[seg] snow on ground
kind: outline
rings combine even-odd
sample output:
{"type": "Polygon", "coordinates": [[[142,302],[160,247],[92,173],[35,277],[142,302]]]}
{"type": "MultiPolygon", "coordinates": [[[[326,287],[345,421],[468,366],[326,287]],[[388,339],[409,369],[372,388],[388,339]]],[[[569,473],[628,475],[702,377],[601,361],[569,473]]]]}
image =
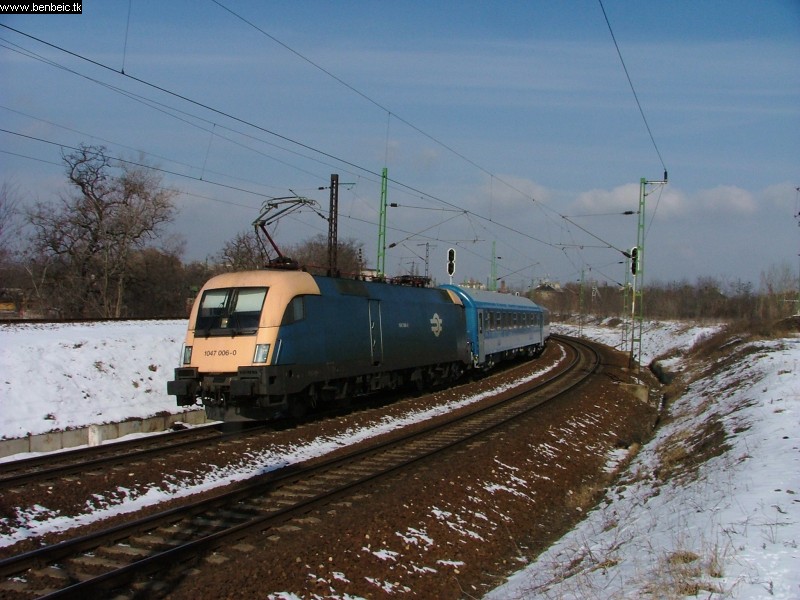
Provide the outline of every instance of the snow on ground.
{"type": "MultiPolygon", "coordinates": [[[[781,340],[749,343],[742,359],[695,382],[672,404],[669,418],[623,474],[620,483],[608,491],[606,498],[583,522],[522,571],[487,596],[485,600],[669,598],[800,598],[800,434],[800,378],[800,337],[795,335],[781,340]]],[[[703,330],[652,326],[645,340],[647,361],[666,349],[657,347],[666,339],[696,339],[703,330]]],[[[584,335],[616,344],[603,329],[585,328],[584,335]]]]}
{"type": "Polygon", "coordinates": [[[109,323],[28,324],[0,325],[0,438],[16,438],[53,431],[121,421],[136,417],[148,417],[165,412],[181,412],[174,398],[166,395],[166,382],[172,378],[186,332],[186,320],[168,321],[128,321],[109,323]]]}
{"type": "MultiPolygon", "coordinates": [[[[609,490],[606,500],[585,521],[486,599],[686,598],[800,598],[800,428],[800,338],[796,336],[755,343],[746,358],[693,383],[671,407],[671,414],[654,439],[625,470],[619,485],[609,490]],[[689,469],[687,458],[699,448],[708,454],[705,461],[689,469]]],[[[166,395],[166,384],[178,359],[186,321],[0,326],[0,438],[178,411],[173,398],[166,395]]],[[[43,512],[30,515],[25,527],[0,538],[0,545],[8,545],[28,535],[70,528],[161,501],[171,495],[188,495],[301,460],[403,424],[391,421],[365,430],[348,432],[346,439],[328,439],[276,452],[223,472],[211,473],[191,486],[159,487],[140,494],[104,499],[84,515],[69,517],[43,512]]],[[[687,347],[718,328],[666,322],[648,324],[643,337],[643,365],[666,352],[687,347]]],[[[580,328],[554,325],[554,331],[593,338],[615,347],[621,344],[619,329],[593,325],[580,328]]],[[[674,371],[687,368],[678,355],[667,362],[674,371]]],[[[416,414],[407,419],[420,420],[428,415],[416,414]]]]}

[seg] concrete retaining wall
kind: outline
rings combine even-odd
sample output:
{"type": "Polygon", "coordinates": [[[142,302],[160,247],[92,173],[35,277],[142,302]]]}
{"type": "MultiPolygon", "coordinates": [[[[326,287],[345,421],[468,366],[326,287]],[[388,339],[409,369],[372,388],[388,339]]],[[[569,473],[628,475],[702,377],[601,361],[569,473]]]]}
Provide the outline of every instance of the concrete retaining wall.
{"type": "Polygon", "coordinates": [[[33,452],[49,452],[66,448],[85,445],[97,445],[104,441],[114,439],[131,434],[163,432],[171,428],[174,423],[180,422],[192,425],[202,424],[206,422],[205,410],[188,410],[182,413],[163,415],[142,419],[137,419],[116,423],[89,426],[85,428],[34,435],[23,438],[0,440],[0,457],[9,456],[15,454],[33,452]]]}

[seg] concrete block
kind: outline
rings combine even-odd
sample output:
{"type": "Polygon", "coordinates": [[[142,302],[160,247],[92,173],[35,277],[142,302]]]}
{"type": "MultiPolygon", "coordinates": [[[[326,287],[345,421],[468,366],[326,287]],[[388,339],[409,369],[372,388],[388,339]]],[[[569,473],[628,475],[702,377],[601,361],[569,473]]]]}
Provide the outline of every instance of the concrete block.
{"type": "Polygon", "coordinates": [[[166,431],[177,421],[191,425],[199,425],[207,422],[204,409],[192,409],[177,414],[161,415],[145,419],[134,419],[118,423],[97,424],[84,428],[63,431],[59,431],[7,440],[0,440],[0,457],[31,452],[49,452],[77,446],[86,445],[94,446],[106,441],[116,439],[123,436],[141,433],[154,433],[166,431]]]}
{"type": "Polygon", "coordinates": [[[23,438],[19,438],[0,440],[0,457],[1,457],[30,452],[30,437],[25,437],[23,438]]]}
{"type": "Polygon", "coordinates": [[[88,443],[88,428],[76,429],[66,430],[61,432],[61,448],[70,448],[78,446],[87,445],[88,443]]]}

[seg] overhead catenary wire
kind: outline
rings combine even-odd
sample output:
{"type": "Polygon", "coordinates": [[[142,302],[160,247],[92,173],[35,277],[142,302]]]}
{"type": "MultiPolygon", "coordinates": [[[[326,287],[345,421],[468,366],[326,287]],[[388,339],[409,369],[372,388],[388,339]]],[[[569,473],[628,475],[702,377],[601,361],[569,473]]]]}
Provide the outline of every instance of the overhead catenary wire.
{"type": "Polygon", "coordinates": [[[123,53],[121,69],[121,73],[124,73],[127,54],[128,40],[128,36],[130,27],[130,23],[132,8],[132,0],[128,0],[128,8],[125,31],[123,49],[123,53]]]}
{"type": "Polygon", "coordinates": [[[209,111],[301,147],[352,167],[370,173],[375,176],[379,176],[377,173],[347,160],[262,126],[217,108],[141,78],[120,71],[108,65],[57,45],[0,22],[0,27],[4,28],[25,37],[100,68],[120,75],[128,79],[209,111]]]}
{"type": "MultiPolygon", "coordinates": [[[[510,183],[497,176],[484,167],[446,143],[423,130],[381,103],[347,82],[329,70],[304,55],[251,21],[233,10],[218,0],[210,0],[215,4],[236,18],[282,47],[316,69],[320,71],[387,114],[387,119],[393,117],[416,132],[445,149],[483,173],[498,180],[509,188],[517,192],[526,199],[536,200],[531,196],[510,183]]],[[[388,139],[388,123],[387,125],[387,141],[388,139]]]]}
{"type": "MultiPolygon", "coordinates": [[[[185,190],[180,190],[181,195],[189,196],[211,201],[217,203],[253,210],[255,206],[243,204],[227,200],[207,196],[193,192],[189,192],[185,190]]],[[[54,166],[63,167],[63,163],[48,160],[2,149],[0,149],[0,153],[54,166]]],[[[161,190],[167,190],[172,189],[165,186],[157,186],[161,190]]],[[[146,168],[153,168],[147,165],[137,165],[146,168]]],[[[113,161],[118,159],[110,157],[113,161]]],[[[65,148],[68,146],[61,146],[65,148]]]]}
{"type": "MultiPolygon", "coordinates": [[[[19,30],[4,23],[0,23],[1,27],[63,53],[151,88],[239,123],[276,137],[310,151],[326,157],[378,178],[380,174],[373,170],[304,143],[232,114],[159,85],[129,74],[121,72],[103,63],[19,30]]],[[[408,191],[465,212],[478,218],[494,224],[503,229],[547,246],[555,247],[553,243],[548,242],[514,227],[501,223],[474,211],[465,210],[453,203],[398,180],[389,178],[392,183],[408,191]]],[[[175,172],[175,175],[198,180],[196,178],[175,172]]],[[[254,192],[246,190],[249,194],[254,192]]]]}
{"type": "MultiPolygon", "coordinates": [[[[182,178],[198,181],[217,186],[271,200],[275,198],[274,196],[255,191],[210,180],[150,165],[145,164],[115,156],[107,156],[112,160],[120,163],[147,169],[182,178]]],[[[80,148],[65,144],[1,128],[0,132],[59,147],[77,151],[80,148]]]]}
{"type": "Polygon", "coordinates": [[[640,101],[631,77],[624,60],[623,56],[604,6],[602,0],[598,0],[602,12],[623,69],[627,79],[646,129],[656,153],[665,173],[668,171],[664,161],[644,112],[642,105],[640,101]]]}
{"type": "MultiPolygon", "coordinates": [[[[17,46],[9,49],[79,77],[133,100],[196,129],[210,133],[214,129],[219,128],[241,136],[270,146],[305,159],[317,162],[331,168],[340,168],[329,163],[243,132],[213,121],[141,95],[86,75],[30,51],[21,49],[17,46]],[[193,121],[198,121],[207,125],[206,127],[193,121]]],[[[233,144],[316,178],[323,178],[319,174],[313,173],[269,154],[246,145],[227,136],[217,133],[216,136],[233,144]]],[[[6,107],[7,109],[47,123],[110,143],[124,147],[126,146],[117,142],[113,142],[57,124],[6,107]]],[[[159,157],[192,168],[196,167],[170,159],[159,157]]],[[[153,155],[140,149],[134,149],[145,154],[153,155]]]]}

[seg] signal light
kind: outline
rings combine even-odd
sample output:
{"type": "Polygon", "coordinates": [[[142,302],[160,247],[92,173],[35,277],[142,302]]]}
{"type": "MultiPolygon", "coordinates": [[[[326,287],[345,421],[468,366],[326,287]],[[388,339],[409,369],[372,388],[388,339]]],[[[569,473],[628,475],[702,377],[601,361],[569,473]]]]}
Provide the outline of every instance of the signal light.
{"type": "Polygon", "coordinates": [[[455,249],[451,248],[448,251],[447,268],[447,272],[449,276],[453,275],[455,271],[455,264],[456,254],[455,249]]]}
{"type": "Polygon", "coordinates": [[[633,247],[630,252],[631,264],[631,274],[636,275],[638,271],[638,247],[633,247]]]}

